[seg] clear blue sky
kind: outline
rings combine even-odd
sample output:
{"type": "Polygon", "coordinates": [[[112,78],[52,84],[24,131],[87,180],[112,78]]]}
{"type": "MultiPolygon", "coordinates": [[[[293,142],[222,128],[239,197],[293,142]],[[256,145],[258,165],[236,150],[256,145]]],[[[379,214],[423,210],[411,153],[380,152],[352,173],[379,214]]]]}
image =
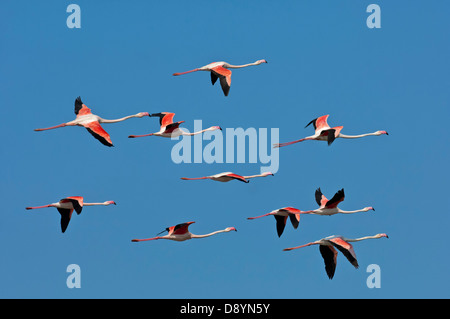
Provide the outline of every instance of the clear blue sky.
{"type": "Polygon", "coordinates": [[[68,1],[2,1],[0,5],[0,73],[2,155],[1,184],[2,208],[0,226],[0,298],[449,298],[449,288],[447,235],[450,219],[448,190],[450,77],[449,2],[445,1],[191,1],[77,1],[81,9],[81,30],[66,27],[68,1]],[[261,164],[174,164],[170,155],[175,141],[155,137],[131,140],[126,136],[157,131],[159,122],[153,118],[131,119],[122,123],[105,125],[116,147],[106,148],[79,126],[38,133],[32,129],[59,124],[74,119],[73,102],[78,95],[95,113],[105,118],[116,118],[143,111],[154,112],[171,111],[191,131],[194,119],[202,119],[204,127],[218,124],[224,128],[279,128],[281,143],[311,135],[313,128],[304,126],[319,115],[330,114],[329,124],[344,126],[343,134],[357,134],[386,129],[391,135],[354,140],[336,140],[330,148],[324,142],[306,142],[280,149],[280,165],[276,176],[244,182],[183,181],[179,179],[230,171],[245,175],[258,174],[261,164]],[[327,197],[344,187],[347,199],[339,206],[347,211],[373,205],[377,211],[352,215],[302,216],[298,230],[288,224],[282,237],[277,238],[274,218],[246,219],[288,205],[304,210],[316,208],[314,192],[319,186],[327,197]],[[340,253],[334,280],[328,280],[317,246],[284,253],[282,249],[337,234],[352,238],[380,233],[385,231],[391,238],[354,243],[360,266],[356,271],[340,253]],[[195,73],[176,78],[171,75],[216,61],[243,64],[266,58],[269,64],[234,71],[230,94],[225,99],[218,84],[212,88],[208,73],[195,73]],[[74,195],[84,196],[86,202],[117,201],[117,206],[85,208],[81,215],[74,215],[66,233],[61,234],[57,209],[26,211],[25,206],[43,205],[74,195]],[[166,227],[193,220],[190,230],[198,235],[234,225],[239,231],[180,243],[169,241],[131,243],[130,239],[151,237],[166,227]],[[372,2],[381,6],[382,29],[368,29],[366,7],[372,2]],[[381,289],[370,289],[366,287],[367,265],[378,264],[381,268],[381,289]],[[81,267],[81,289],[68,289],[66,266],[75,263],[81,267]]]}

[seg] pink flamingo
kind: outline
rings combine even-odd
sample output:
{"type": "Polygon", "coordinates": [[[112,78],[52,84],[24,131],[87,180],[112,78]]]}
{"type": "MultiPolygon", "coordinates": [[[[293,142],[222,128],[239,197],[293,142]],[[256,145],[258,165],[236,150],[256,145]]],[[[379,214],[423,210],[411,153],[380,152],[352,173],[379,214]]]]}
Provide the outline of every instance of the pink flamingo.
{"type": "Polygon", "coordinates": [[[376,239],[384,237],[387,238],[389,237],[385,233],[381,233],[373,236],[368,236],[354,239],[350,239],[335,235],[331,236],[312,242],[300,246],[288,248],[283,249],[283,251],[288,251],[305,247],[313,245],[319,245],[319,249],[322,256],[324,260],[325,265],[325,269],[329,279],[332,279],[334,275],[336,267],[337,252],[335,248],[342,252],[347,259],[355,268],[359,267],[353,247],[349,242],[355,242],[364,240],[369,239],[376,239]]]}
{"type": "Polygon", "coordinates": [[[228,96],[231,84],[231,77],[232,71],[228,69],[242,68],[250,66],[259,65],[263,63],[268,63],[263,59],[252,63],[241,65],[231,65],[226,62],[217,62],[211,63],[205,66],[188,71],[179,73],[174,73],[173,76],[177,76],[193,72],[200,71],[211,71],[211,80],[213,86],[219,77],[222,89],[225,96],[228,96]]]}
{"type": "Polygon", "coordinates": [[[158,113],[150,114],[151,117],[160,117],[160,131],[155,133],[148,134],[142,135],[131,135],[127,137],[132,138],[151,136],[157,136],[169,138],[177,137],[181,135],[190,136],[197,135],[195,134],[200,134],[207,131],[222,130],[220,126],[213,126],[209,128],[196,132],[188,133],[179,128],[179,125],[185,121],[173,122],[173,118],[176,113],[165,112],[161,112],[163,113],[158,113]]]}
{"type": "Polygon", "coordinates": [[[53,129],[61,127],[70,126],[80,126],[84,127],[98,140],[103,144],[107,146],[112,147],[113,145],[109,135],[101,126],[100,123],[115,123],[123,121],[133,117],[141,118],[144,116],[149,116],[149,112],[143,112],[121,118],[120,119],[110,120],[104,119],[96,115],[92,114],[90,109],[82,102],[79,96],[75,101],[75,109],[76,119],[72,121],[55,126],[46,128],[36,129],[34,131],[41,131],[53,129]]]}
{"type": "Polygon", "coordinates": [[[360,212],[366,212],[370,210],[376,211],[373,207],[366,207],[360,210],[346,211],[342,210],[337,207],[340,202],[344,201],[345,196],[344,189],[339,190],[333,197],[329,200],[323,195],[320,188],[318,188],[315,193],[315,198],[317,203],[320,207],[315,210],[305,211],[301,213],[321,215],[333,215],[338,213],[347,214],[355,213],[360,212]]]}
{"type": "Polygon", "coordinates": [[[253,217],[246,218],[250,220],[267,216],[272,215],[275,217],[276,223],[276,227],[278,236],[281,237],[286,225],[287,218],[289,217],[294,229],[297,229],[299,224],[300,216],[303,212],[298,209],[291,207],[285,207],[270,212],[261,216],[253,217]]]}
{"type": "Polygon", "coordinates": [[[66,231],[72,215],[74,209],[78,215],[81,213],[83,207],[86,206],[104,205],[105,206],[113,204],[116,205],[115,201],[106,201],[102,203],[83,203],[83,197],[79,196],[72,196],[61,199],[59,202],[46,205],[42,206],[30,207],[26,207],[27,210],[44,208],[51,207],[56,207],[61,216],[61,228],[63,233],[66,231]]]}
{"type": "Polygon", "coordinates": [[[158,235],[166,231],[169,233],[164,236],[157,236],[152,238],[142,239],[132,239],[132,242],[151,241],[149,240],[165,239],[177,241],[183,241],[195,238],[204,238],[212,236],[216,234],[224,232],[237,231],[235,227],[228,227],[223,230],[219,230],[208,234],[202,235],[198,235],[190,233],[188,229],[189,225],[196,223],[192,221],[193,222],[188,222],[169,227],[162,231],[158,235]]]}
{"type": "Polygon", "coordinates": [[[340,133],[344,126],[338,126],[331,128],[330,127],[327,122],[329,115],[325,115],[313,120],[305,126],[305,128],[312,124],[313,124],[315,130],[315,134],[311,136],[306,137],[302,139],[286,143],[274,144],[275,148],[281,147],[293,144],[307,140],[312,140],[327,141],[330,146],[336,138],[345,138],[350,139],[359,138],[367,136],[378,136],[383,134],[390,135],[385,131],[377,131],[373,133],[369,133],[360,135],[345,135],[340,133]]]}
{"type": "Polygon", "coordinates": [[[258,175],[244,176],[239,175],[231,172],[225,172],[221,173],[209,176],[193,178],[189,178],[183,177],[180,179],[185,180],[195,180],[208,179],[221,182],[228,182],[232,180],[238,180],[247,183],[249,183],[248,179],[259,177],[274,176],[274,174],[270,172],[266,172],[258,175]]]}

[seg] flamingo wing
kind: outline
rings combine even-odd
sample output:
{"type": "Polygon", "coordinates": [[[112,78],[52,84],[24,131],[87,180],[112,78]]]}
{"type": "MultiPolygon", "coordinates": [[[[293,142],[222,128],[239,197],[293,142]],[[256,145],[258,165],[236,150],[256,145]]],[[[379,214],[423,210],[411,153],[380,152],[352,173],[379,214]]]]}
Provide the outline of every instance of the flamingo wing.
{"type": "MultiPolygon", "coordinates": [[[[231,84],[231,77],[232,71],[221,66],[217,66],[211,69],[211,73],[215,73],[215,76],[219,77],[221,86],[225,96],[228,96],[231,84]]],[[[211,76],[212,81],[213,81],[213,77],[211,76]]],[[[216,82],[214,81],[213,85],[216,82]]]]}
{"type": "Polygon", "coordinates": [[[329,242],[340,251],[342,252],[347,259],[355,268],[359,267],[354,250],[352,245],[341,238],[340,237],[336,237],[336,238],[329,239],[328,242],[329,242]]]}
{"type": "Polygon", "coordinates": [[[325,207],[326,203],[327,205],[328,200],[322,193],[320,187],[316,190],[315,194],[315,198],[317,203],[320,207],[325,207]]]}
{"type": "Polygon", "coordinates": [[[287,216],[274,215],[274,216],[276,220],[276,227],[278,236],[281,237],[282,234],[285,228],[287,217],[287,216]]]}
{"type": "Polygon", "coordinates": [[[70,221],[73,211],[73,209],[71,209],[57,208],[61,216],[61,229],[63,234],[66,230],[70,221]]]}
{"type": "Polygon", "coordinates": [[[150,115],[150,116],[154,117],[159,117],[160,119],[160,125],[161,127],[165,127],[168,125],[173,123],[173,118],[175,114],[175,113],[166,112],[163,112],[159,113],[155,113],[150,115]]]}
{"type": "Polygon", "coordinates": [[[333,279],[335,271],[337,262],[337,251],[331,246],[323,245],[319,245],[319,249],[324,261],[325,265],[325,269],[329,279],[333,279]]]}
{"type": "Polygon", "coordinates": [[[167,229],[169,233],[169,235],[175,234],[176,235],[181,235],[187,233],[189,225],[193,223],[194,222],[186,222],[188,223],[183,223],[170,227],[167,229]]]}
{"type": "Polygon", "coordinates": [[[98,121],[95,121],[84,124],[83,125],[93,136],[103,144],[107,146],[112,147],[113,146],[112,142],[108,133],[103,129],[98,121]]]}
{"type": "Polygon", "coordinates": [[[296,229],[297,229],[299,224],[300,218],[300,214],[290,214],[289,217],[292,224],[295,230],[296,229]]]}
{"type": "Polygon", "coordinates": [[[345,197],[344,189],[340,189],[326,204],[325,207],[328,208],[333,208],[337,207],[340,202],[344,201],[345,197]]]}
{"type": "Polygon", "coordinates": [[[227,175],[226,173],[226,176],[234,179],[239,180],[246,183],[248,183],[250,182],[243,177],[243,176],[232,173],[228,173],[227,175]]]}
{"type": "Polygon", "coordinates": [[[212,72],[210,73],[211,77],[211,82],[213,86],[216,82],[218,78],[218,74],[217,76],[216,73],[212,72]]]}
{"type": "Polygon", "coordinates": [[[184,123],[184,121],[181,121],[177,122],[169,124],[166,126],[165,127],[164,133],[170,134],[171,133],[175,130],[179,128],[179,125],[182,123],[184,123]]]}
{"type": "Polygon", "coordinates": [[[71,202],[77,214],[80,214],[82,210],[83,206],[83,197],[79,196],[71,196],[73,197],[68,197],[61,200],[60,199],[60,203],[62,203],[71,202]]]}
{"type": "Polygon", "coordinates": [[[81,97],[77,97],[77,98],[75,101],[75,110],[74,110],[76,115],[79,116],[89,114],[91,114],[91,109],[90,109],[85,105],[83,103],[81,99],[81,97]]]}
{"type": "Polygon", "coordinates": [[[306,125],[305,128],[309,126],[311,124],[313,124],[315,131],[320,131],[325,128],[329,128],[329,126],[327,122],[327,117],[328,119],[329,115],[324,115],[313,120],[306,125]]]}

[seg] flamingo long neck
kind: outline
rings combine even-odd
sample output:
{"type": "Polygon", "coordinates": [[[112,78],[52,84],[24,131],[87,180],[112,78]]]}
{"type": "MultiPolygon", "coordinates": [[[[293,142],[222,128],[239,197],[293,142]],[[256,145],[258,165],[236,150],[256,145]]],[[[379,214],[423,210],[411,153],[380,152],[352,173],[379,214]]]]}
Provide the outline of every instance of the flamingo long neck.
{"type": "Polygon", "coordinates": [[[220,230],[207,234],[201,235],[197,235],[193,234],[192,233],[191,238],[203,238],[212,236],[219,233],[226,232],[228,231],[226,230],[220,230]]]}
{"type": "Polygon", "coordinates": [[[183,131],[182,134],[182,135],[191,136],[195,135],[200,134],[207,131],[213,130],[213,127],[212,127],[199,131],[191,133],[188,133],[183,131]]]}
{"type": "Polygon", "coordinates": [[[91,206],[102,205],[106,206],[110,204],[107,203],[106,202],[102,203],[83,203],[83,206],[91,206]]]}
{"type": "Polygon", "coordinates": [[[123,117],[124,118],[115,119],[111,120],[105,119],[100,118],[99,121],[101,123],[115,123],[123,121],[131,118],[138,117],[139,117],[139,114],[134,114],[136,115],[131,115],[123,117]]]}
{"type": "Polygon", "coordinates": [[[338,138],[344,138],[351,139],[364,137],[369,136],[374,136],[378,135],[375,131],[374,133],[370,133],[358,135],[349,135],[339,134],[338,138]]]}
{"type": "Polygon", "coordinates": [[[381,237],[377,235],[373,235],[375,236],[367,236],[359,238],[353,239],[345,239],[345,241],[350,242],[356,242],[368,239],[377,239],[381,237]]]}
{"type": "Polygon", "coordinates": [[[242,176],[246,179],[249,179],[259,177],[263,177],[268,175],[260,174],[258,175],[244,176],[242,176]]]}
{"type": "Polygon", "coordinates": [[[229,68],[242,68],[250,66],[258,65],[262,63],[260,62],[253,62],[255,63],[251,63],[242,65],[235,65],[225,64],[224,67],[229,68]]]}
{"type": "Polygon", "coordinates": [[[341,213],[345,214],[349,214],[361,212],[367,211],[364,209],[355,210],[351,211],[347,211],[341,210],[339,208],[338,212],[341,213]]]}

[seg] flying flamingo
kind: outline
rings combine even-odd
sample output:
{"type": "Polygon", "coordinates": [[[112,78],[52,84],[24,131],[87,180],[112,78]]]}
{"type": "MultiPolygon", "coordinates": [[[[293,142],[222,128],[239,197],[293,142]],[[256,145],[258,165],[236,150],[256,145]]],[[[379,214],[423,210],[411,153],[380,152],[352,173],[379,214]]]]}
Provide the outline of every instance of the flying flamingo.
{"type": "Polygon", "coordinates": [[[347,259],[355,268],[359,267],[353,247],[349,242],[355,242],[364,240],[369,239],[376,239],[384,237],[389,238],[385,233],[381,233],[373,236],[368,236],[355,239],[351,239],[345,238],[341,236],[331,236],[306,244],[300,246],[283,249],[283,251],[288,251],[313,245],[319,245],[319,249],[322,256],[324,260],[325,265],[325,269],[329,279],[332,279],[334,275],[336,267],[336,260],[337,254],[336,248],[344,254],[347,259]]]}
{"type": "Polygon", "coordinates": [[[151,117],[160,117],[160,131],[155,133],[148,134],[142,135],[131,135],[127,137],[132,138],[151,136],[157,136],[170,138],[177,137],[181,135],[191,136],[202,133],[207,131],[222,130],[220,126],[213,126],[209,128],[196,132],[190,133],[186,132],[179,128],[179,125],[185,121],[173,122],[173,118],[176,113],[165,112],[160,113],[156,113],[148,115],[151,117]]]}
{"type": "Polygon", "coordinates": [[[340,202],[344,201],[345,196],[344,189],[339,190],[333,197],[329,200],[323,195],[320,188],[318,188],[315,193],[315,198],[317,203],[320,207],[315,210],[305,211],[301,213],[321,215],[326,215],[330,216],[339,213],[348,214],[360,212],[366,212],[370,210],[376,211],[373,207],[366,207],[362,209],[358,210],[350,211],[346,211],[342,210],[337,207],[340,202]]]}
{"type": "Polygon", "coordinates": [[[268,63],[263,59],[252,63],[241,65],[231,65],[226,62],[217,62],[211,63],[205,66],[188,71],[179,73],[174,73],[173,76],[177,76],[193,72],[200,71],[211,71],[211,80],[213,86],[219,77],[220,82],[224,95],[227,96],[229,92],[231,83],[231,77],[232,71],[228,69],[242,68],[250,66],[259,65],[263,63],[268,63]]]}
{"type": "Polygon", "coordinates": [[[281,147],[293,144],[307,140],[312,140],[327,141],[330,146],[336,138],[345,138],[350,139],[359,138],[367,136],[378,136],[383,134],[390,135],[385,131],[377,131],[373,133],[369,133],[360,135],[345,135],[340,133],[344,126],[339,126],[331,128],[330,127],[327,122],[329,115],[325,115],[313,120],[305,126],[305,128],[312,124],[313,124],[315,130],[315,134],[311,136],[306,137],[302,139],[286,143],[274,144],[275,148],[281,147]]]}
{"type": "Polygon", "coordinates": [[[61,127],[70,126],[82,126],[86,128],[91,134],[103,144],[110,147],[113,146],[112,142],[108,133],[101,127],[100,123],[115,123],[123,121],[133,117],[141,118],[144,116],[149,116],[149,112],[143,112],[117,119],[111,120],[104,119],[96,115],[91,113],[91,109],[88,108],[82,101],[79,96],[75,101],[75,109],[76,119],[72,121],[55,126],[47,128],[35,129],[35,131],[41,131],[53,129],[61,127]]]}
{"type": "Polygon", "coordinates": [[[272,215],[276,218],[276,227],[278,236],[281,237],[286,225],[287,218],[289,217],[294,229],[298,228],[300,217],[300,213],[304,213],[298,209],[291,207],[284,207],[263,215],[255,217],[246,218],[250,220],[267,216],[272,215]]]}
{"type": "Polygon", "coordinates": [[[247,183],[249,183],[248,179],[259,177],[265,177],[270,175],[274,176],[274,174],[270,172],[266,172],[258,175],[244,176],[239,175],[231,172],[225,172],[221,173],[209,176],[193,178],[189,178],[183,177],[180,179],[185,180],[195,180],[208,179],[221,182],[228,182],[232,180],[238,180],[247,183]]]}
{"type": "Polygon", "coordinates": [[[188,226],[196,222],[188,222],[169,227],[159,233],[156,237],[144,239],[132,239],[132,242],[137,242],[153,240],[161,239],[165,239],[177,241],[183,241],[195,238],[203,238],[211,236],[220,233],[224,232],[237,231],[235,227],[228,227],[223,230],[219,230],[208,234],[202,235],[196,235],[189,232],[188,226]],[[157,236],[167,230],[168,234],[163,236],[157,236]]]}
{"type": "Polygon", "coordinates": [[[47,205],[34,207],[26,207],[27,210],[43,208],[52,207],[56,207],[59,212],[61,216],[61,229],[63,233],[64,233],[70,221],[74,209],[79,216],[84,206],[89,206],[102,205],[107,206],[112,204],[116,205],[115,201],[106,201],[102,203],[83,203],[83,197],[79,196],[72,196],[61,199],[59,202],[47,205]]]}

